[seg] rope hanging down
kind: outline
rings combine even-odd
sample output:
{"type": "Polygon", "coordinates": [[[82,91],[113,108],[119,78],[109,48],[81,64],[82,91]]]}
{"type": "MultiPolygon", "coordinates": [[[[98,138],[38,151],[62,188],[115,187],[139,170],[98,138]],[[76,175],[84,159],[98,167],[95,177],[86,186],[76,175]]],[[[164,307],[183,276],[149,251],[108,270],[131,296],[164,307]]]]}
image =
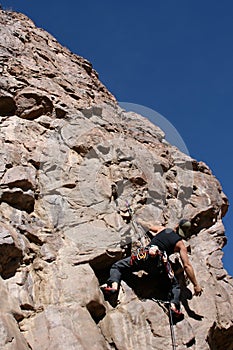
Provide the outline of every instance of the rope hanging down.
{"type": "Polygon", "coordinates": [[[168,305],[169,315],[169,321],[170,329],[172,344],[172,350],[176,350],[177,346],[176,348],[176,341],[174,329],[173,319],[172,317],[171,302],[169,301],[157,300],[159,299],[152,298],[151,300],[159,304],[161,303],[162,304],[166,305],[166,304],[168,305]]]}

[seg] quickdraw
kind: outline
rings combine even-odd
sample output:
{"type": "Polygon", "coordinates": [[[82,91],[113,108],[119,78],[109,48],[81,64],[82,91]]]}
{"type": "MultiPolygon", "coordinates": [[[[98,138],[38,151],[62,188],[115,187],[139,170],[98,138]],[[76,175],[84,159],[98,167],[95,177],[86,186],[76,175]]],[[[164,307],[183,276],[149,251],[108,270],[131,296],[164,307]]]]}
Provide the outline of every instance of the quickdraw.
{"type": "Polygon", "coordinates": [[[147,259],[149,254],[148,250],[147,250],[143,248],[139,248],[137,251],[137,260],[145,260],[147,259]]]}
{"type": "Polygon", "coordinates": [[[144,261],[148,259],[149,254],[149,250],[147,248],[141,247],[137,249],[136,252],[134,252],[131,256],[130,265],[132,265],[137,261],[143,260],[144,261]]]}

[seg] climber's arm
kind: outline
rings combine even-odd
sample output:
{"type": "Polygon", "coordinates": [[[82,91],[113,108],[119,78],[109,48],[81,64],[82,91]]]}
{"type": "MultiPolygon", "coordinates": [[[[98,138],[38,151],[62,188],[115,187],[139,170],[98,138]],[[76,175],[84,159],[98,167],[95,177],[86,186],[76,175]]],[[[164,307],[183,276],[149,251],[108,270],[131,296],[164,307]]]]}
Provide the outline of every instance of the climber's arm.
{"type": "Polygon", "coordinates": [[[185,271],[189,279],[192,283],[194,287],[195,296],[196,295],[201,295],[202,291],[202,289],[200,285],[198,283],[195,274],[194,270],[191,264],[188,256],[187,249],[185,246],[183,241],[182,240],[177,242],[175,248],[175,252],[179,252],[181,260],[185,271]]]}
{"type": "Polygon", "coordinates": [[[159,225],[154,225],[141,219],[138,219],[137,222],[145,228],[152,232],[152,235],[156,234],[163,230],[164,228],[163,226],[159,225]]]}

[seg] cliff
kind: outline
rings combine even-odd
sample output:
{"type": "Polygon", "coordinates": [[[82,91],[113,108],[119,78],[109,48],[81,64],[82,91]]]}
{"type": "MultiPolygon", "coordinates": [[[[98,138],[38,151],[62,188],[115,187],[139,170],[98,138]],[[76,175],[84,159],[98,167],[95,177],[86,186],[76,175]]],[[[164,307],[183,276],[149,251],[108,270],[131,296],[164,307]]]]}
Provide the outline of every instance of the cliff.
{"type": "MultiPolygon", "coordinates": [[[[204,291],[200,298],[193,297],[193,286],[186,281],[182,268],[176,271],[182,287],[182,310],[185,315],[184,320],[174,325],[177,350],[192,349],[233,350],[233,281],[224,269],[222,263],[222,248],[226,241],[222,219],[227,212],[228,202],[219,183],[207,165],[191,158],[166,142],[163,131],[138,114],[122,110],[113,96],[99,80],[97,74],[88,61],[64,48],[48,33],[36,27],[30,19],[19,13],[0,11],[1,44],[0,67],[1,74],[0,87],[0,159],[0,272],[1,305],[0,310],[0,346],[2,350],[103,349],[134,350],[147,349],[172,349],[169,321],[163,305],[152,301],[145,276],[138,276],[133,289],[123,281],[117,303],[105,300],[99,287],[107,278],[111,264],[129,253],[130,243],[135,241],[141,228],[134,229],[134,219],[139,218],[173,227],[183,216],[192,222],[192,235],[187,242],[190,258],[204,291]],[[127,210],[127,202],[132,206],[133,218],[127,210]]],[[[155,282],[153,294],[159,296],[159,289],[155,282]]]]}

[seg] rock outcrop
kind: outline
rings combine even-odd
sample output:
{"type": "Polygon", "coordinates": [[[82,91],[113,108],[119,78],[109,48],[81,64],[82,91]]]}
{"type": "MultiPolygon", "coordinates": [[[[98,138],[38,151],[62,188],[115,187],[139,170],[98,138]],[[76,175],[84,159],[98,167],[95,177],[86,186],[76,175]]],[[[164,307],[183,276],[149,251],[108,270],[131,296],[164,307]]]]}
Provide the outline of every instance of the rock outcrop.
{"type": "Polygon", "coordinates": [[[185,319],[174,326],[177,350],[192,349],[233,350],[233,281],[224,269],[222,263],[222,248],[226,242],[222,218],[227,212],[228,202],[218,181],[205,163],[194,160],[166,142],[163,131],[141,116],[121,109],[115,99],[101,83],[89,62],[65,49],[50,35],[43,30],[35,27],[32,21],[22,14],[0,11],[1,30],[0,133],[0,272],[1,303],[0,310],[0,348],[4,350],[101,349],[135,350],[146,349],[172,349],[169,322],[163,305],[153,302],[146,293],[146,276],[136,277],[139,288],[133,289],[123,281],[117,304],[105,300],[99,287],[107,278],[111,264],[130,253],[130,246],[137,238],[132,219],[127,209],[127,202],[131,205],[135,216],[156,223],[172,226],[183,216],[192,222],[192,235],[187,242],[191,260],[204,291],[200,298],[192,297],[192,285],[188,284],[181,268],[177,273],[182,287],[182,308],[185,314],[185,319]]]}

